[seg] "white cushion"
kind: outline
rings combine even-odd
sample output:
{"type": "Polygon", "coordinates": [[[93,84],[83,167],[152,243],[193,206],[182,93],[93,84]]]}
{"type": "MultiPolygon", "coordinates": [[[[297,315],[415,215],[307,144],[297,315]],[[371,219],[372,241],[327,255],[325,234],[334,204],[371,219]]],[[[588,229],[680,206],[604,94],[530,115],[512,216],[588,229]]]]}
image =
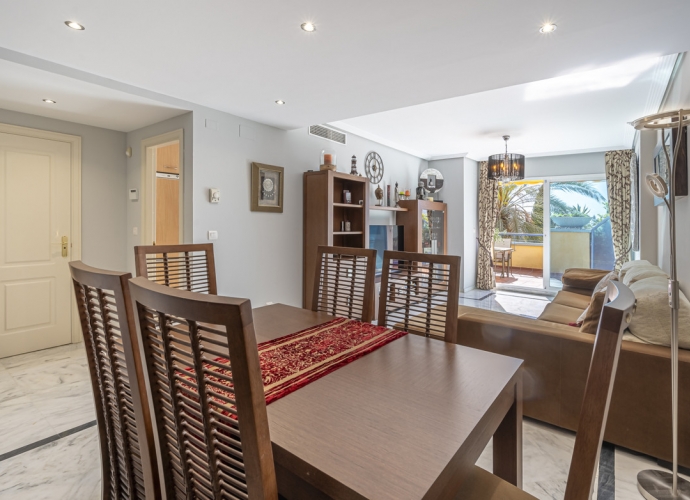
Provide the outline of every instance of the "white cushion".
{"type": "Polygon", "coordinates": [[[636,266],[629,269],[621,280],[624,285],[629,286],[636,282],[646,278],[661,277],[668,279],[668,275],[658,267],[653,265],[639,265],[641,266],[636,266]]]}
{"type": "Polygon", "coordinates": [[[649,261],[645,260],[632,260],[634,261],[629,261],[623,264],[619,273],[619,278],[622,282],[628,270],[634,267],[639,266],[650,266],[652,265],[649,261]]]}
{"type": "MultiPolygon", "coordinates": [[[[637,300],[637,307],[629,327],[630,332],[638,338],[646,342],[657,345],[670,346],[671,332],[671,312],[668,299],[668,280],[662,276],[656,276],[634,282],[630,287],[637,300]]],[[[679,341],[679,346],[684,349],[690,349],[690,303],[681,291],[680,302],[678,331],[679,341]]]]}

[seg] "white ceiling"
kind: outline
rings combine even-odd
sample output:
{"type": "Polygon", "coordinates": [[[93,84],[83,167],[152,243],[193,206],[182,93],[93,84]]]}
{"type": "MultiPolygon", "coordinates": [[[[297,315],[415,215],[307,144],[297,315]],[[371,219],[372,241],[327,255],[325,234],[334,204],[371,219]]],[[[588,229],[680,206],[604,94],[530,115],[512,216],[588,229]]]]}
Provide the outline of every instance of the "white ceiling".
{"type": "Polygon", "coordinates": [[[627,123],[641,116],[657,112],[676,59],[674,56],[634,58],[612,66],[485,92],[330,123],[335,127],[369,138],[427,159],[467,156],[474,159],[484,159],[491,154],[501,153],[504,149],[503,135],[510,135],[509,151],[530,156],[598,151],[631,147],[635,130],[627,123]]]}
{"type": "Polygon", "coordinates": [[[578,0],[498,0],[490,1],[410,0],[380,1],[264,0],[259,2],[164,0],[101,2],[82,0],[0,0],[2,19],[0,46],[107,78],[280,127],[290,128],[345,119],[535,81],[589,68],[600,68],[644,55],[665,55],[690,50],[687,28],[690,6],[688,0],[578,0]],[[538,33],[539,26],[546,21],[558,23],[558,31],[546,36],[538,33]],[[67,29],[62,22],[69,19],[86,25],[85,32],[67,29]],[[316,23],[317,31],[308,35],[298,27],[307,19],[316,23]],[[275,99],[286,100],[286,106],[275,106],[275,99]]]}
{"type": "Polygon", "coordinates": [[[187,112],[186,110],[124,92],[20,64],[0,59],[0,108],[121,131],[128,132],[169,118],[187,112]],[[44,98],[55,100],[57,104],[47,104],[43,102],[44,98]]]}

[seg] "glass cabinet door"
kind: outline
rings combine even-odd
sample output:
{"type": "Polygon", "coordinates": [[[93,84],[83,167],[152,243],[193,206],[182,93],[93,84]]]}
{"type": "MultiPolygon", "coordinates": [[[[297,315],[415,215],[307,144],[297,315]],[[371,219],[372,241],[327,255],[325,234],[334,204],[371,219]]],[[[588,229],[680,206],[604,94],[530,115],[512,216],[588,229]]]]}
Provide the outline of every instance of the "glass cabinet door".
{"type": "Polygon", "coordinates": [[[422,252],[426,254],[442,254],[444,246],[444,221],[445,213],[441,210],[421,210],[422,224],[422,252]]]}

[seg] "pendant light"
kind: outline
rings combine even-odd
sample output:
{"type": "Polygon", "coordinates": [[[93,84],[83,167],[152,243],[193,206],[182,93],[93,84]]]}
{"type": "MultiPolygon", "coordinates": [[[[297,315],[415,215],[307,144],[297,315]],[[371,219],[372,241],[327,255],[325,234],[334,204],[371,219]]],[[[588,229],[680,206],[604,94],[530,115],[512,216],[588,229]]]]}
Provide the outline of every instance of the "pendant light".
{"type": "Polygon", "coordinates": [[[492,155],[488,159],[488,178],[491,180],[496,180],[504,182],[520,180],[524,179],[525,165],[525,156],[520,154],[508,153],[508,145],[509,135],[504,135],[503,138],[505,142],[505,153],[492,155]]]}

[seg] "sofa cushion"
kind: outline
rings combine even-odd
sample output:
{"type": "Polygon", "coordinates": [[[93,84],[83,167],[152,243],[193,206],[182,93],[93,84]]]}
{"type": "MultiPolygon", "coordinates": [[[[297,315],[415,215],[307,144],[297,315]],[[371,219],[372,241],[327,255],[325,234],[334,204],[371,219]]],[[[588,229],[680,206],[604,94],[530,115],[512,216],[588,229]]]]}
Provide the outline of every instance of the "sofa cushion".
{"type": "Polygon", "coordinates": [[[645,260],[632,260],[634,261],[629,261],[623,264],[619,273],[619,278],[622,282],[628,270],[638,266],[648,266],[653,265],[649,261],[645,260]]]}
{"type": "Polygon", "coordinates": [[[561,279],[564,286],[581,289],[587,289],[592,290],[602,278],[609,273],[609,271],[592,269],[570,268],[572,269],[566,269],[561,279]]]}
{"type": "Polygon", "coordinates": [[[598,327],[600,318],[605,301],[607,292],[605,289],[592,295],[591,302],[590,302],[586,311],[579,330],[584,333],[596,334],[598,327]]]}
{"type": "Polygon", "coordinates": [[[629,286],[639,280],[660,276],[668,280],[668,275],[658,267],[653,265],[640,265],[631,268],[626,272],[622,280],[624,285],[629,286]]]}
{"type": "MultiPolygon", "coordinates": [[[[607,289],[610,282],[618,280],[618,275],[615,271],[611,271],[604,276],[602,278],[597,284],[594,289],[590,301],[585,309],[579,317],[576,323],[581,326],[590,313],[590,308],[596,294],[607,289]]],[[[590,324],[595,318],[598,326],[598,316],[601,312],[601,306],[599,306],[597,311],[596,308],[592,310],[592,314],[598,315],[596,317],[590,315],[590,324]]],[[[597,333],[595,331],[588,333],[597,333]]]]}
{"type": "MultiPolygon", "coordinates": [[[[629,287],[634,294],[637,302],[637,307],[629,327],[631,333],[642,340],[649,343],[666,346],[670,346],[671,328],[671,312],[668,301],[668,280],[662,276],[656,276],[637,281],[629,287]]],[[[679,346],[684,349],[690,349],[690,303],[681,291],[678,328],[679,346]]]]}
{"type": "Polygon", "coordinates": [[[570,307],[574,307],[582,310],[586,309],[590,302],[590,297],[577,293],[566,291],[559,291],[553,300],[553,303],[558,303],[570,307]]]}
{"type": "Polygon", "coordinates": [[[538,319],[541,320],[567,325],[575,323],[582,312],[582,309],[572,307],[553,302],[548,304],[538,319]]]}

